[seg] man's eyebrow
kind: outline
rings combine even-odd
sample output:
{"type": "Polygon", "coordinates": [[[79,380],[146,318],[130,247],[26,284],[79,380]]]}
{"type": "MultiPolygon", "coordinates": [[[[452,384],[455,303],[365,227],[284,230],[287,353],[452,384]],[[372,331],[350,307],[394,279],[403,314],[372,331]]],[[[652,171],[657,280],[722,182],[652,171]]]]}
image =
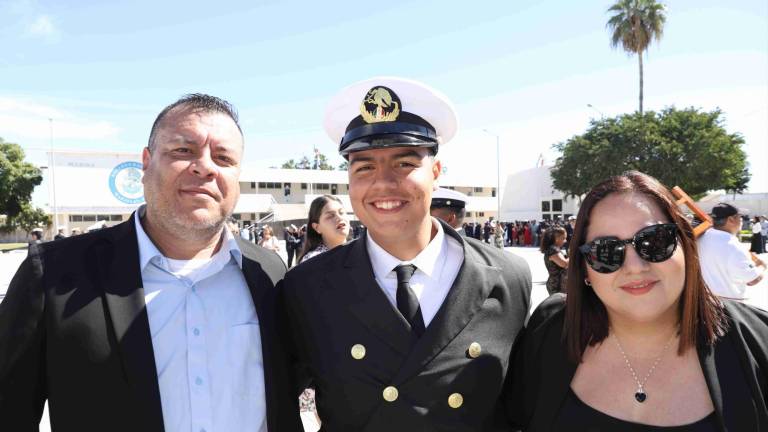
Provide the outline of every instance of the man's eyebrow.
{"type": "Polygon", "coordinates": [[[166,142],[178,143],[180,142],[184,144],[193,144],[191,145],[197,144],[197,141],[194,139],[181,134],[175,134],[167,139],[166,142]]]}
{"type": "Polygon", "coordinates": [[[350,161],[350,165],[361,162],[369,162],[374,160],[375,159],[371,156],[358,156],[356,157],[350,161]]]}
{"type": "Polygon", "coordinates": [[[423,155],[412,149],[408,150],[401,152],[394,155],[394,158],[401,158],[414,157],[419,159],[423,158],[423,155]]]}

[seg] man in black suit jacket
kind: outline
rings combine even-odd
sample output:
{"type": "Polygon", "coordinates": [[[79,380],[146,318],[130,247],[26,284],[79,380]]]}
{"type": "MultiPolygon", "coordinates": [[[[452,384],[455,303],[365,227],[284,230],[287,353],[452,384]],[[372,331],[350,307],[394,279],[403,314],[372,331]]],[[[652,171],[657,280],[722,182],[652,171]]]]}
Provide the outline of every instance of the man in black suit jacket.
{"type": "Polygon", "coordinates": [[[350,200],[356,214],[369,231],[361,238],[306,261],[289,272],[279,286],[291,351],[300,370],[316,389],[316,404],[324,431],[509,431],[500,397],[507,373],[511,349],[526,318],[530,303],[531,275],[525,261],[471,239],[464,238],[446,224],[429,216],[431,194],[442,169],[435,157],[439,135],[444,144],[455,132],[455,116],[449,105],[424,85],[394,78],[377,78],[350,86],[327,108],[326,127],[333,139],[341,142],[340,153],[349,159],[350,200]],[[360,106],[359,117],[335,118],[353,113],[360,106]]]}
{"type": "MultiPolygon", "coordinates": [[[[109,229],[31,247],[29,257],[21,264],[0,307],[0,431],[37,431],[45,400],[48,400],[52,431],[134,431],[151,432],[199,429],[198,420],[211,430],[220,430],[221,418],[261,407],[254,431],[302,431],[292,377],[277,331],[275,283],[284,275],[286,268],[279,256],[225,233],[224,221],[231,213],[239,196],[238,180],[243,141],[234,109],[225,101],[206,95],[188,95],[165,109],[156,119],[143,159],[146,204],[127,221],[109,229]],[[197,326],[186,331],[184,315],[190,296],[180,305],[181,316],[173,308],[163,311],[174,318],[162,329],[148,312],[147,290],[155,288],[155,312],[163,307],[157,301],[176,278],[190,282],[192,292],[204,282],[214,297],[221,276],[236,281],[237,293],[254,302],[244,308],[258,324],[253,333],[238,332],[240,346],[245,351],[261,353],[263,377],[254,377],[236,366],[207,371],[212,384],[185,391],[186,381],[162,380],[173,369],[184,372],[202,357],[215,366],[208,339],[193,347],[185,341],[200,334],[197,326]],[[227,402],[219,411],[221,400],[189,399],[211,397],[213,385],[226,388],[232,380],[242,378],[245,383],[261,382],[258,403],[246,395],[225,394],[227,402]],[[207,263],[204,271],[218,262],[229,272],[212,272],[212,277],[195,281],[192,273],[160,273],[166,262],[189,263],[191,259],[207,263]],[[169,334],[174,346],[162,345],[155,338],[177,322],[182,322],[180,334],[169,334]],[[160,252],[142,269],[140,251],[154,248],[160,252]],[[171,279],[145,280],[146,267],[171,279]],[[156,366],[158,351],[172,359],[162,368],[156,366]],[[191,414],[190,405],[204,408],[191,414]]],[[[204,301],[201,301],[203,326],[216,319],[204,301]]]]}

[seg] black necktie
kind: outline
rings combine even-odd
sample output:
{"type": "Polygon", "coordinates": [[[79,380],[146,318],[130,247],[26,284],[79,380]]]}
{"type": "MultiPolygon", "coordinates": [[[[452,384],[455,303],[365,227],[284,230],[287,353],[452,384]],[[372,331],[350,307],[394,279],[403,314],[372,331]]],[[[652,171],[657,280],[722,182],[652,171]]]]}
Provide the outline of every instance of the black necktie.
{"type": "Polygon", "coordinates": [[[421,336],[425,329],[424,323],[418,299],[410,287],[409,281],[416,269],[415,265],[400,265],[394,268],[397,276],[397,290],[396,297],[398,309],[411,326],[412,330],[417,337],[421,336]]]}

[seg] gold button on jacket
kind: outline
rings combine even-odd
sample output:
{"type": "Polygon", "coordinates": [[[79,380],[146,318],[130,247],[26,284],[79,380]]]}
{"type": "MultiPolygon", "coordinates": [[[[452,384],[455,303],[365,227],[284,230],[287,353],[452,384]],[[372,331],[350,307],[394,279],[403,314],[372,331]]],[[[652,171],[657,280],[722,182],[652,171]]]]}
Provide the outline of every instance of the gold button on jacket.
{"type": "Polygon", "coordinates": [[[479,357],[482,351],[482,348],[480,344],[476,342],[472,342],[469,347],[468,349],[468,353],[471,358],[475,358],[479,357]]]}
{"type": "Polygon", "coordinates": [[[454,393],[450,395],[448,399],[448,403],[450,407],[456,409],[462,406],[463,402],[463,396],[459,393],[454,393]]]}
{"type": "Polygon", "coordinates": [[[393,386],[389,386],[384,389],[383,394],[383,398],[388,402],[394,402],[398,397],[399,393],[397,389],[393,386]]]}
{"type": "Polygon", "coordinates": [[[354,359],[359,360],[363,359],[364,358],[366,354],[366,347],[360,344],[356,344],[352,346],[351,351],[351,355],[354,359]]]}

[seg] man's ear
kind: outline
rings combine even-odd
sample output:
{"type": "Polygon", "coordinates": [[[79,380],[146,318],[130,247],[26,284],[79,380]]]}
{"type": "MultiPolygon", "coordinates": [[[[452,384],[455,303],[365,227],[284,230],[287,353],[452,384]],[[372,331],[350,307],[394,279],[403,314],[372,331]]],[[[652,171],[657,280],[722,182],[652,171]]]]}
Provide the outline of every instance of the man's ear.
{"type": "Polygon", "coordinates": [[[438,187],[438,180],[440,176],[442,171],[442,167],[441,162],[439,159],[435,158],[432,165],[432,169],[434,184],[435,191],[438,187]]]}
{"type": "Polygon", "coordinates": [[[145,172],[147,170],[151,157],[151,153],[149,149],[149,147],[145,147],[142,152],[142,168],[145,172]]]}

